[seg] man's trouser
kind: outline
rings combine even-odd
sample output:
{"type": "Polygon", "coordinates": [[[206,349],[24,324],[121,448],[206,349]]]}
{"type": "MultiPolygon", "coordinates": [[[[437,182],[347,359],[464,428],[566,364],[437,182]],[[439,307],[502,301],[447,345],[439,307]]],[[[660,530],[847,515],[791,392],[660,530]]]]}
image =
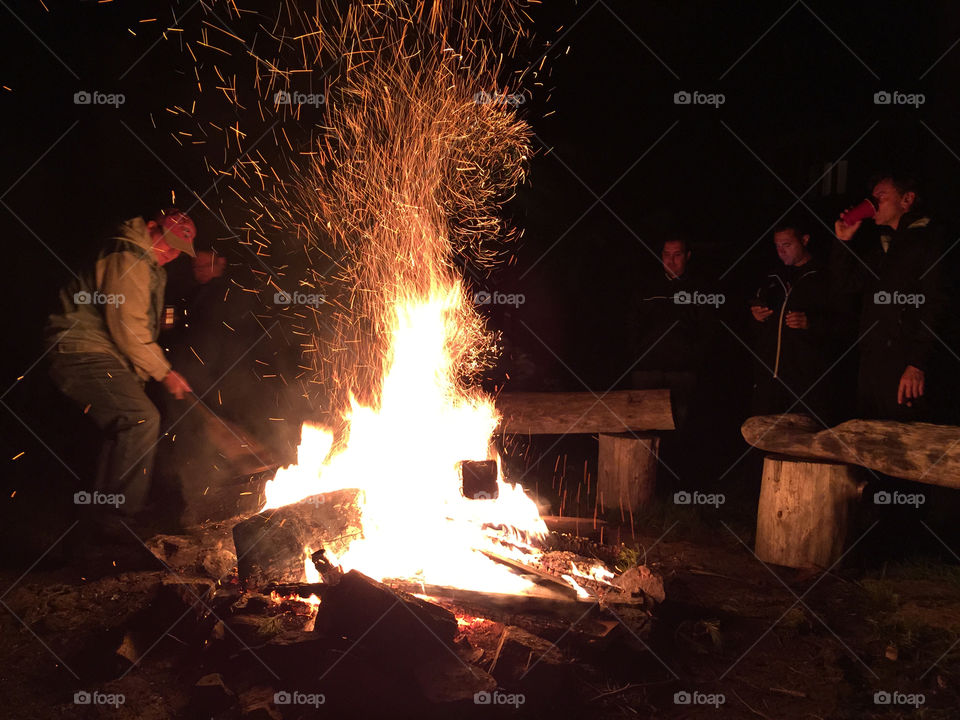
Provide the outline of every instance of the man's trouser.
{"type": "MultiPolygon", "coordinates": [[[[51,352],[50,376],[58,389],[79,406],[84,414],[100,429],[104,436],[94,490],[105,495],[123,494],[123,502],[115,508],[125,515],[133,515],[143,508],[149,491],[160,425],[160,414],[144,392],[144,382],[118,359],[111,354],[92,352],[70,352],[61,345],[51,352]]],[[[103,502],[103,497],[93,493],[90,497],[91,503],[103,502]]],[[[97,510],[112,510],[114,506],[91,508],[97,510]]]]}

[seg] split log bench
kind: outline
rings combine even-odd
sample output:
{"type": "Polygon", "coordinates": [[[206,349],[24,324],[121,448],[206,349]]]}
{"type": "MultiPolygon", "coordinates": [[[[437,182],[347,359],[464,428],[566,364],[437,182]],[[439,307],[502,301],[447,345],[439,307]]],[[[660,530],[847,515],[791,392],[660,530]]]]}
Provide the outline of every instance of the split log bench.
{"type": "Polygon", "coordinates": [[[960,427],[929,424],[871,420],[850,420],[827,430],[808,416],[789,414],[748,418],[740,430],[748,443],[771,454],[765,458],[758,510],[755,552],[762,561],[790,567],[829,567],[841,556],[846,535],[850,505],[860,496],[863,484],[858,466],[898,478],[960,489],[960,427]]]}
{"type": "Polygon", "coordinates": [[[587,392],[500,393],[495,404],[502,416],[499,432],[506,434],[543,435],[598,434],[598,492],[603,508],[620,508],[632,512],[648,503],[653,495],[659,454],[659,435],[654,431],[673,430],[675,426],[669,389],[614,391],[599,395],[587,392]]]}

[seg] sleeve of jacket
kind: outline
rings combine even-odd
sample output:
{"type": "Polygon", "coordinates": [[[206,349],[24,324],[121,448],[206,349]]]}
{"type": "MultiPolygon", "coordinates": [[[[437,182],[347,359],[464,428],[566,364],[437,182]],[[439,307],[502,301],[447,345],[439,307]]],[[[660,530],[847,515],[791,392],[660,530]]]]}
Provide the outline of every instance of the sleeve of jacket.
{"type": "Polygon", "coordinates": [[[930,236],[925,246],[925,256],[921,266],[927,268],[920,280],[920,291],[925,301],[916,309],[917,321],[913,326],[914,335],[908,342],[907,364],[928,372],[930,358],[940,341],[939,335],[947,301],[946,279],[941,270],[941,262],[945,243],[939,234],[930,236]]]}
{"type": "Polygon", "coordinates": [[[155,380],[162,380],[170,370],[171,366],[162,349],[154,340],[149,318],[152,301],[150,290],[150,269],[146,262],[128,252],[116,252],[103,259],[102,293],[115,295],[119,302],[104,304],[104,314],[106,325],[114,342],[123,355],[128,358],[139,374],[151,377],[155,380]]]}
{"type": "Polygon", "coordinates": [[[864,289],[868,271],[862,260],[852,246],[852,241],[844,242],[834,237],[829,260],[829,274],[832,293],[837,295],[860,294],[864,289]]]}

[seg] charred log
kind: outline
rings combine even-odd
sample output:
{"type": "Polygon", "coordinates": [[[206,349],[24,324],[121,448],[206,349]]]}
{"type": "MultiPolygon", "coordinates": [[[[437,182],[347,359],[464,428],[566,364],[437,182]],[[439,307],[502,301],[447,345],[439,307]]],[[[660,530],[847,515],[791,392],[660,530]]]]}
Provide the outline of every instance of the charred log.
{"type": "Polygon", "coordinates": [[[315,550],[323,547],[340,556],[361,533],[359,496],[361,491],[354,489],[345,489],[322,495],[312,496],[300,502],[265,511],[238,523],[233,529],[233,539],[237,551],[238,573],[240,580],[248,587],[261,587],[271,583],[298,583],[306,580],[304,570],[305,546],[315,550]]]}

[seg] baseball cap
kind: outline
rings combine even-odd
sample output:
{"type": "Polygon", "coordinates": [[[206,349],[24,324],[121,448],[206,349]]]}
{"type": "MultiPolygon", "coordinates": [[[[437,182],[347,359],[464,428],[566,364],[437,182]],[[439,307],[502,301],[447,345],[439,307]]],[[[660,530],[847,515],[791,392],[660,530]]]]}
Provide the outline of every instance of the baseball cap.
{"type": "Polygon", "coordinates": [[[192,257],[197,256],[193,245],[196,234],[196,228],[194,223],[188,215],[173,206],[159,212],[155,219],[163,234],[164,241],[171,247],[186,253],[192,257]]]}

